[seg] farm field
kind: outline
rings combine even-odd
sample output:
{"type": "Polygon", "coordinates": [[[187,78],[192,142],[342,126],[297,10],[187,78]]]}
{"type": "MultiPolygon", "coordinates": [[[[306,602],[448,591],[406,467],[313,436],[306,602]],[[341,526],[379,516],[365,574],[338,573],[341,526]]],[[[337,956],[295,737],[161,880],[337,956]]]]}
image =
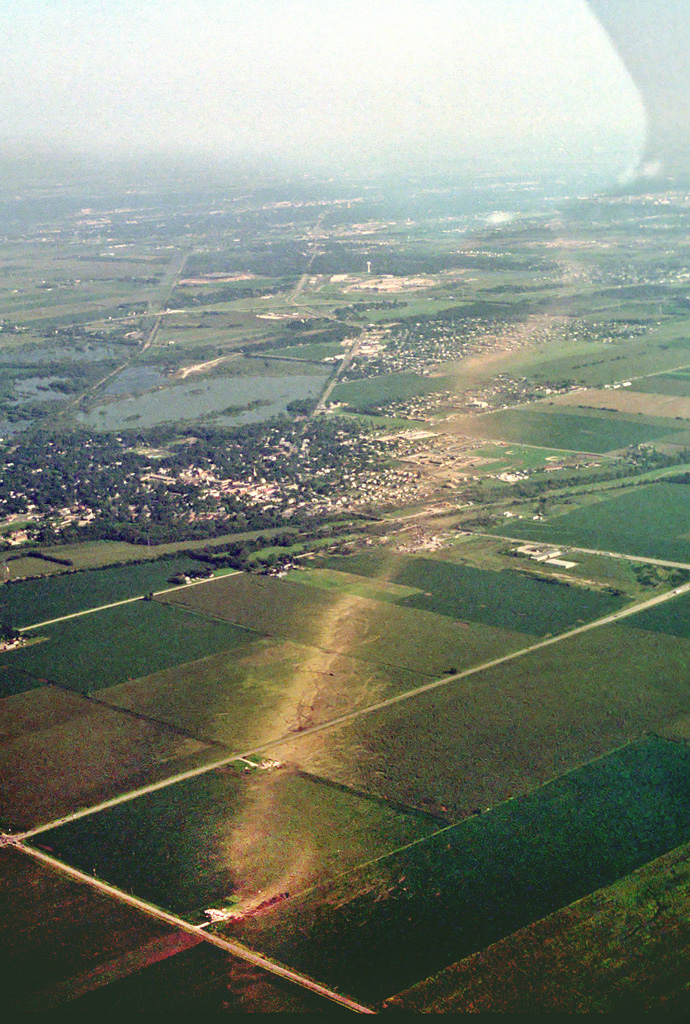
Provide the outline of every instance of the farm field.
{"type": "Polygon", "coordinates": [[[455,1013],[482,1012],[520,1014],[553,1013],[649,1012],[663,1008],[664,1013],[687,1011],[688,1001],[686,968],[690,949],[690,924],[687,908],[690,891],[690,848],[685,844],[637,869],[633,873],[444,970],[440,974],[386,1001],[387,1009],[412,1013],[455,1013]]]}
{"type": "Polygon", "coordinates": [[[428,680],[426,676],[399,668],[375,665],[371,662],[288,641],[260,638],[249,641],[231,649],[98,691],[99,701],[178,728],[200,740],[221,742],[237,753],[304,728],[320,724],[345,712],[418,687],[428,680]]]}
{"type": "MultiPolygon", "coordinates": [[[[553,351],[540,348],[534,352],[518,356],[512,360],[512,372],[528,375],[536,381],[548,384],[564,380],[572,380],[581,385],[593,387],[619,382],[665,371],[674,372],[677,367],[690,365],[690,351],[687,338],[687,321],[680,318],[640,339],[622,344],[594,345],[578,345],[573,348],[553,351]]],[[[615,315],[638,315],[632,309],[629,314],[617,310],[615,315]]]]}
{"type": "Polygon", "coordinates": [[[465,416],[452,419],[453,432],[557,449],[564,451],[581,451],[601,454],[629,446],[672,436],[678,428],[670,422],[651,422],[647,420],[627,418],[615,413],[588,413],[584,411],[574,413],[524,407],[475,416],[465,416]]]}
{"type": "Polygon", "coordinates": [[[0,822],[5,829],[20,830],[36,827],[79,809],[119,795],[123,791],[167,777],[173,771],[183,771],[218,757],[218,750],[166,726],[110,708],[51,686],[0,700],[0,822]]]}
{"type": "Polygon", "coordinates": [[[75,1013],[99,1015],[111,1013],[114,1005],[121,1014],[164,1013],[197,1015],[201,1013],[221,1014],[278,1013],[326,1013],[337,1018],[349,1016],[349,1011],[342,1010],[330,1001],[288,981],[253,966],[204,942],[156,962],[148,962],[121,977],[94,988],[70,1003],[75,1013]]]}
{"type": "Polygon", "coordinates": [[[690,369],[653,375],[634,381],[634,387],[637,392],[668,396],[677,396],[681,398],[690,398],[690,369]]]}
{"type": "Polygon", "coordinates": [[[371,406],[375,406],[395,400],[405,400],[413,397],[452,389],[454,382],[452,377],[444,376],[432,376],[422,377],[416,374],[406,373],[392,373],[385,376],[350,382],[336,385],[331,396],[332,402],[343,403],[353,409],[365,410],[371,406]]]}
{"type": "Polygon", "coordinates": [[[541,523],[524,520],[508,523],[496,528],[494,532],[514,536],[516,532],[524,539],[586,547],[598,550],[622,551],[629,554],[690,563],[690,486],[681,484],[655,483],[629,489],[618,495],[581,508],[552,517],[541,523]]]}
{"type": "Polygon", "coordinates": [[[682,781],[690,768],[690,746],[649,738],[621,749],[528,795],[355,870],[300,897],[285,901],[261,915],[221,926],[223,931],[371,1004],[380,1001],[522,927],[627,874],[690,839],[690,794],[682,781]],[[366,943],[356,941],[364,932],[366,943]]]}
{"type": "Polygon", "coordinates": [[[21,648],[0,653],[0,695],[5,696],[51,681],[74,691],[90,692],[209,654],[236,646],[249,638],[246,631],[228,623],[216,621],[153,601],[138,601],[64,621],[30,633],[32,642],[21,648]]]}
{"type": "MultiPolygon", "coordinates": [[[[508,569],[493,572],[457,565],[439,559],[379,555],[369,556],[354,556],[352,568],[365,576],[382,576],[392,584],[413,588],[415,592],[399,598],[399,604],[406,608],[423,610],[448,617],[539,636],[561,632],[581,622],[600,618],[621,606],[621,599],[607,594],[570,586],[566,584],[531,578],[521,572],[508,569]]],[[[330,558],[327,564],[345,569],[351,564],[348,558],[330,558]]]]}
{"type": "Polygon", "coordinates": [[[554,405],[560,407],[581,407],[610,410],[630,415],[639,414],[650,417],[666,417],[670,419],[690,419],[690,397],[641,392],[637,390],[637,380],[632,387],[616,389],[590,389],[557,396],[552,399],[554,405]]]}
{"type": "Polygon", "coordinates": [[[44,1012],[113,978],[121,977],[160,957],[169,956],[188,945],[189,940],[171,928],[151,919],[10,849],[2,849],[0,853],[0,933],[3,950],[2,976],[4,1006],[15,1014],[44,1012]]]}
{"type": "Polygon", "coordinates": [[[280,580],[241,574],[197,587],[182,589],[158,599],[176,607],[186,607],[205,615],[218,617],[246,628],[378,665],[393,666],[428,675],[448,674],[449,669],[468,666],[526,645],[525,633],[472,623],[460,623],[432,613],[399,607],[387,601],[372,601],[354,594],[336,593],[280,580]]]}
{"type": "Polygon", "coordinates": [[[441,813],[452,821],[527,792],[690,711],[690,697],[686,682],[690,664],[690,641],[619,625],[600,627],[398,703],[272,749],[275,758],[295,761],[302,769],[384,799],[441,813]]]}
{"type": "Polygon", "coordinates": [[[89,873],[94,871],[120,887],[192,921],[205,921],[204,909],[214,907],[256,908],[265,900],[286,891],[295,894],[331,879],[356,866],[435,832],[439,825],[431,816],[403,810],[295,772],[289,767],[246,770],[242,763],[234,763],[45,832],[40,838],[61,858],[89,873]],[[187,822],[180,834],[179,821],[187,822]]]}
{"type": "MultiPolygon", "coordinates": [[[[186,556],[126,566],[117,566],[71,573],[66,566],[55,566],[63,573],[59,578],[26,580],[10,583],[0,588],[0,606],[10,617],[16,629],[76,612],[173,586],[168,580],[178,573],[199,570],[199,563],[186,556]]],[[[70,558],[66,549],[58,549],[56,557],[70,558]]],[[[41,560],[32,560],[37,566],[41,560]]]]}

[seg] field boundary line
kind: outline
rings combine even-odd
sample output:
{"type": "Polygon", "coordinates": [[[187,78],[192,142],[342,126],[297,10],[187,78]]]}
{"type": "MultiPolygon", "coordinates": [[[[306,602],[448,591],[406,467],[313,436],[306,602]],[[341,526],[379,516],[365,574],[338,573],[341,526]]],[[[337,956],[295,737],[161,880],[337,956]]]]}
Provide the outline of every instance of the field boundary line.
{"type": "Polygon", "coordinates": [[[93,877],[49,854],[23,843],[15,843],[14,848],[27,855],[98,891],[184,932],[216,946],[247,962],[294,983],[314,993],[326,998],[355,1012],[373,1014],[375,1010],[327,987],[232,939],[227,939],[213,933],[206,932],[202,926],[194,925],[155,905],[130,894],[109,883],[93,877]]]}
{"type": "Polygon", "coordinates": [[[301,738],[328,730],[374,712],[438,689],[559,643],[572,637],[612,624],[690,592],[690,582],[672,590],[618,610],[591,622],[575,627],[555,636],[546,637],[529,646],[453,674],[435,680],[368,706],[350,711],[328,721],[297,732],[290,732],[243,751],[155,782],[87,808],[83,808],[47,823],[14,835],[5,833],[0,836],[0,843],[17,843],[74,821],[184,781],[286,744],[299,742],[301,738]]]}

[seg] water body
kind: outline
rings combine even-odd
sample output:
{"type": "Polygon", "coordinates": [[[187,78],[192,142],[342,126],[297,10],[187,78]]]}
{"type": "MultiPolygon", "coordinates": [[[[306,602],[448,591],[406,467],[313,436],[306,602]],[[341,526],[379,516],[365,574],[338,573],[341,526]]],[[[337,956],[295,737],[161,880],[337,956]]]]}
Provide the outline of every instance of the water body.
{"type": "Polygon", "coordinates": [[[165,375],[155,368],[148,366],[134,366],[126,369],[111,381],[104,389],[104,393],[108,395],[122,395],[145,391],[161,386],[165,383],[166,379],[165,375]]]}
{"type": "Polygon", "coordinates": [[[65,399],[65,395],[62,391],[51,388],[51,385],[65,380],[65,378],[56,376],[44,377],[37,376],[17,381],[15,387],[21,401],[25,401],[29,399],[36,402],[65,399]]]}
{"type": "Polygon", "coordinates": [[[80,424],[94,429],[121,430],[130,427],[151,427],[163,422],[179,420],[193,420],[203,416],[212,416],[220,423],[234,425],[261,421],[283,412],[291,400],[313,398],[319,395],[331,370],[325,367],[324,371],[302,376],[239,376],[216,379],[202,383],[197,380],[142,395],[117,400],[77,416],[80,424]]]}

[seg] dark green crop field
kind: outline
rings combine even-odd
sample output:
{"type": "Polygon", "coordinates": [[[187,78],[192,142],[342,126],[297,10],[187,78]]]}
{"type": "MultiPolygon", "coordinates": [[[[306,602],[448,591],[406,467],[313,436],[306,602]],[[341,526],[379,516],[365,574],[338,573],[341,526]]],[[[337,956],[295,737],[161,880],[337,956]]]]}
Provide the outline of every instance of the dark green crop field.
{"type": "Polygon", "coordinates": [[[301,898],[287,900],[264,914],[223,929],[243,942],[359,998],[374,1004],[526,925],[622,876],[690,838],[690,746],[650,738],[615,752],[530,794],[358,870],[301,898]]]}
{"type": "Polygon", "coordinates": [[[0,608],[11,620],[12,625],[17,628],[44,621],[86,609],[144,594],[152,590],[156,591],[172,585],[167,582],[169,578],[181,572],[199,569],[199,563],[185,557],[76,572],[66,572],[59,576],[11,582],[0,587],[0,608]]]}
{"type": "Polygon", "coordinates": [[[635,487],[615,497],[553,517],[544,522],[522,520],[497,527],[494,532],[513,536],[517,533],[525,539],[645,556],[690,563],[690,485],[661,483],[635,487]]]}
{"type": "MultiPolygon", "coordinates": [[[[601,617],[621,606],[621,599],[607,594],[556,582],[533,579],[518,571],[491,572],[427,558],[403,558],[395,568],[388,568],[386,579],[392,583],[416,588],[420,592],[400,599],[398,603],[403,607],[428,611],[455,619],[480,623],[494,627],[522,631],[534,636],[560,632],[578,623],[601,617]]],[[[363,576],[374,576],[386,562],[373,555],[328,559],[328,566],[352,573],[359,571],[363,576]]]]}
{"type": "Polygon", "coordinates": [[[37,638],[46,638],[22,648],[0,654],[0,697],[50,682],[78,691],[89,692],[230,648],[242,643],[249,638],[245,630],[228,623],[216,621],[156,602],[143,600],[68,620],[36,631],[37,638]]]}
{"type": "Polygon", "coordinates": [[[237,903],[252,908],[268,896],[288,891],[294,894],[435,831],[438,823],[428,816],[410,813],[284,768],[243,771],[243,764],[233,764],[145,795],[45,833],[44,840],[63,859],[163,907],[194,920],[204,920],[203,909],[237,903]]]}
{"type": "Polygon", "coordinates": [[[439,675],[476,664],[525,645],[525,633],[471,622],[456,622],[443,615],[349,594],[323,590],[278,579],[241,574],[220,579],[203,586],[184,588],[164,598],[167,603],[194,609],[205,615],[216,616],[255,631],[379,665],[392,666],[429,675],[439,675]]]}

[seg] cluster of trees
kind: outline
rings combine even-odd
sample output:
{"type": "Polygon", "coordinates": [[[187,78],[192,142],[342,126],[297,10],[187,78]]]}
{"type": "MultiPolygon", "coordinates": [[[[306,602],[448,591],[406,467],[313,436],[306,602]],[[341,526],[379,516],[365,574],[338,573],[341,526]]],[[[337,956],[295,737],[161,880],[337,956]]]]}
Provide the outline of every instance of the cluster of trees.
{"type": "Polygon", "coordinates": [[[36,513],[42,521],[33,538],[41,543],[89,539],[116,539],[136,543],[152,543],[211,538],[230,532],[275,528],[285,525],[289,501],[290,525],[310,524],[328,518],[316,509],[325,505],[321,496],[342,493],[347,476],[379,464],[383,457],[361,424],[329,417],[295,423],[285,416],[272,421],[228,429],[196,425],[182,430],[166,425],[139,432],[93,435],[85,431],[54,433],[41,430],[3,447],[0,463],[0,515],[36,513]],[[274,486],[274,496],[264,504],[232,490],[213,497],[203,477],[192,483],[182,481],[185,469],[207,471],[215,480],[274,486]],[[76,522],[58,525],[53,515],[59,509],[76,509],[76,522]],[[150,455],[151,448],[164,449],[150,455]],[[78,524],[78,518],[91,520],[78,524]]]}

